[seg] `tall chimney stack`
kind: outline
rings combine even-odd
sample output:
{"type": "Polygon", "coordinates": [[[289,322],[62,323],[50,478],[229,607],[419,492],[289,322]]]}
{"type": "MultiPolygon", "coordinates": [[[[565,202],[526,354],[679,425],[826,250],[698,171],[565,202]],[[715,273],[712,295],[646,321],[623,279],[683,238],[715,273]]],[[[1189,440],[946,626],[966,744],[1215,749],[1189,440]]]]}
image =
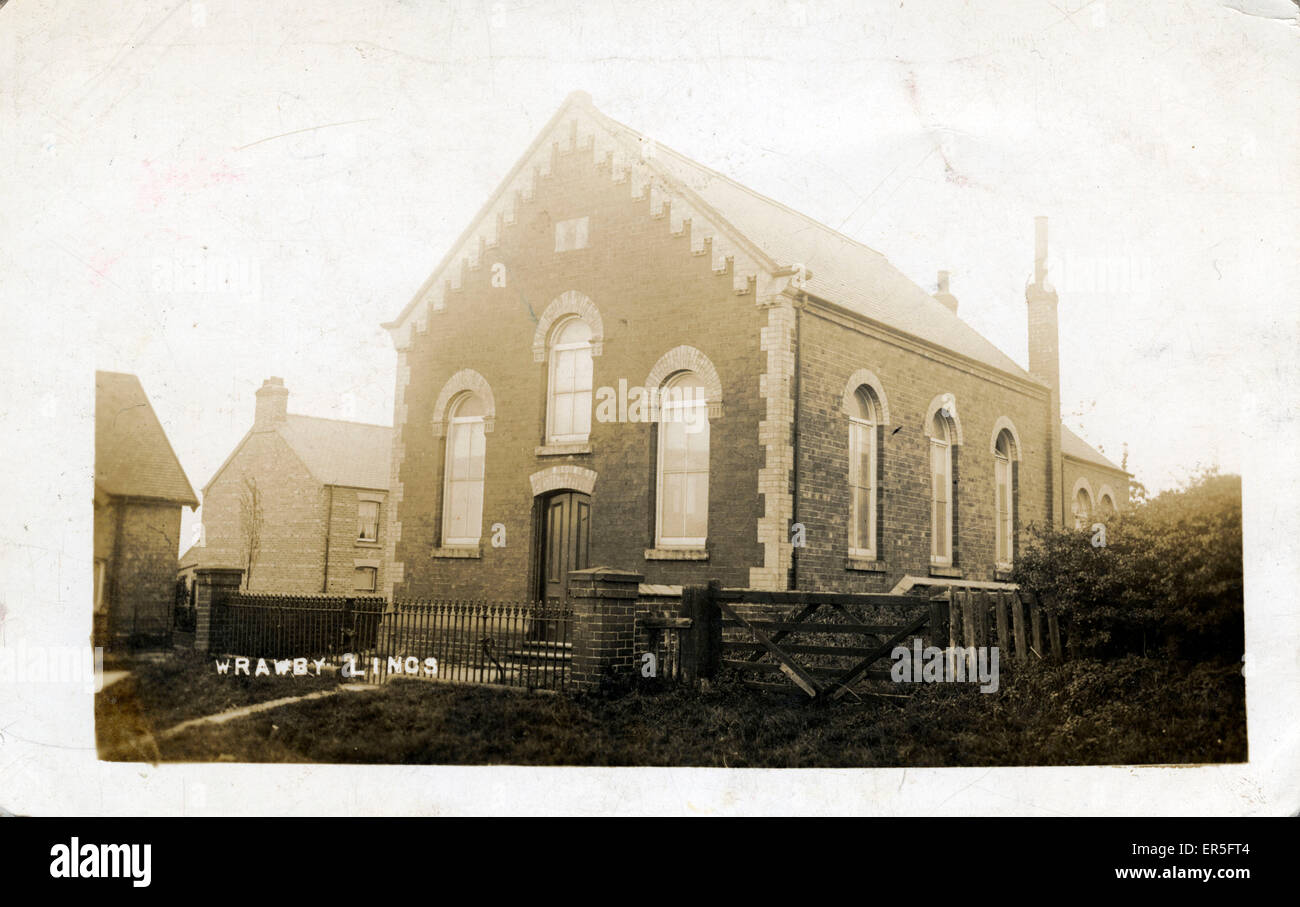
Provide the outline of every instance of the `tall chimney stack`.
{"type": "Polygon", "coordinates": [[[288,392],[282,377],[269,377],[256,392],[256,404],[253,431],[270,431],[287,421],[287,404],[288,392]]]}
{"type": "Polygon", "coordinates": [[[949,279],[950,275],[949,271],[943,270],[938,272],[938,291],[933,296],[955,314],[957,311],[958,301],[949,291],[949,279]]]}
{"type": "Polygon", "coordinates": [[[1028,339],[1029,373],[1049,387],[1047,421],[1049,477],[1048,483],[1052,506],[1052,525],[1061,525],[1064,504],[1062,496],[1059,341],[1058,318],[1058,297],[1048,278],[1047,268],[1048,242],[1047,217],[1037,215],[1035,222],[1034,277],[1025,290],[1028,313],[1028,339]]]}

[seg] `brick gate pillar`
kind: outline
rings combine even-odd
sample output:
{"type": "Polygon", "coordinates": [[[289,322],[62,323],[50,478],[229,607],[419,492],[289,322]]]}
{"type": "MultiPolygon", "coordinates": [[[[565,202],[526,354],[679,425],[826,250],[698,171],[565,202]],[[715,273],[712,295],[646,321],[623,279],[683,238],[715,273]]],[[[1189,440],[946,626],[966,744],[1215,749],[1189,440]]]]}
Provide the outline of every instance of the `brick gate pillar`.
{"type": "Polygon", "coordinates": [[[569,595],[573,609],[572,654],[570,680],[576,690],[596,690],[604,682],[620,675],[630,677],[634,669],[635,615],[640,586],[644,576],[634,572],[598,567],[570,572],[569,577],[569,595]]]}
{"type": "Polygon", "coordinates": [[[214,607],[222,605],[230,595],[238,591],[244,570],[236,568],[198,568],[195,572],[196,593],[195,600],[195,609],[196,613],[194,646],[196,651],[203,653],[209,652],[212,639],[212,616],[214,607]]]}

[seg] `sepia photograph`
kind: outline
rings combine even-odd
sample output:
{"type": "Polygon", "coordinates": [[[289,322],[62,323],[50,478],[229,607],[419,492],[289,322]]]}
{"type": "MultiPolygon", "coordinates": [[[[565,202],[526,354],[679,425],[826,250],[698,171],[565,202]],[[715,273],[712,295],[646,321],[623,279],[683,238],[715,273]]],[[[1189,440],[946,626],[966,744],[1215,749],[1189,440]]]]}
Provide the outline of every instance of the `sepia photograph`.
{"type": "Polygon", "coordinates": [[[717,5],[366,1],[350,4],[135,0],[119,4],[0,3],[0,89],[7,147],[0,238],[4,278],[8,528],[0,542],[0,809],[11,814],[620,813],[882,814],[903,804],[980,814],[1291,815],[1300,809],[1296,515],[1296,342],[1300,6],[1290,0],[867,3],[761,0],[717,5]]]}

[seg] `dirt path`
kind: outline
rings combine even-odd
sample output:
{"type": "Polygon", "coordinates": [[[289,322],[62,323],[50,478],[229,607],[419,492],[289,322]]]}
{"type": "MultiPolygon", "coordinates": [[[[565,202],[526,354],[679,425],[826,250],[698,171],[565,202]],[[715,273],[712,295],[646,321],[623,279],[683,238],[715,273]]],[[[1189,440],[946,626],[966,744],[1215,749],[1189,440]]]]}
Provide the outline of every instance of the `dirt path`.
{"type": "Polygon", "coordinates": [[[147,753],[152,761],[159,761],[160,754],[157,744],[158,739],[167,739],[192,728],[206,724],[218,724],[288,705],[336,695],[343,692],[360,692],[379,689],[378,685],[353,683],[326,690],[257,703],[214,714],[187,720],[156,733],[147,733],[113,747],[109,753],[100,758],[113,762],[115,756],[124,755],[134,751],[147,753]]]}

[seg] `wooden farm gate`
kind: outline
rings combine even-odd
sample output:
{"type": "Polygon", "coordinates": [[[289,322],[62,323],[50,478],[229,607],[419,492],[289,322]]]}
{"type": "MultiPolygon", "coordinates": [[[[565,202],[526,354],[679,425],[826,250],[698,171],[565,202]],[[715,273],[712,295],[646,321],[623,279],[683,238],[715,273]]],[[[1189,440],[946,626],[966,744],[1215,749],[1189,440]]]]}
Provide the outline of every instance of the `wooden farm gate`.
{"type": "Polygon", "coordinates": [[[790,691],[792,684],[813,700],[832,701],[864,692],[881,692],[880,682],[892,683],[889,658],[896,647],[920,636],[926,645],[949,649],[998,645],[1009,663],[1050,657],[1058,660],[1064,657],[1058,618],[1041,607],[1034,597],[1014,590],[953,588],[931,595],[911,595],[723,589],[711,587],[689,587],[683,601],[695,619],[710,617],[717,628],[717,659],[709,659],[710,634],[697,634],[695,658],[703,665],[713,664],[738,672],[746,685],[760,689],[790,691]]]}
{"type": "Polygon", "coordinates": [[[754,590],[733,588],[717,590],[714,595],[722,630],[720,666],[739,672],[746,685],[762,689],[787,690],[786,678],[813,700],[836,700],[853,693],[853,688],[864,681],[890,680],[890,672],[877,664],[898,646],[925,631],[931,620],[931,608],[926,597],[883,594],[754,590]]]}

